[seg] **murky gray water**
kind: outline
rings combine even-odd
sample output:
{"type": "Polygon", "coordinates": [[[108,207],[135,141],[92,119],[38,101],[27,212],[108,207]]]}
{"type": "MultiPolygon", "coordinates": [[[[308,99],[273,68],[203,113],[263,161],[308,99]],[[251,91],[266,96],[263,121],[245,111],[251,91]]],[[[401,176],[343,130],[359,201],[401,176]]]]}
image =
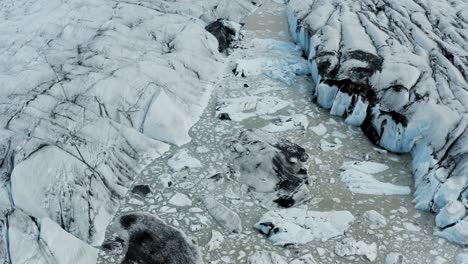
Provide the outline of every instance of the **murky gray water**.
{"type": "MultiPolygon", "coordinates": [[[[282,54],[265,47],[252,46],[250,42],[255,38],[289,41],[284,4],[267,3],[246,20],[246,37],[243,43],[244,49],[237,49],[231,54],[225,75],[220,78],[210,103],[201,119],[191,130],[192,142],[180,148],[175,147],[161,158],[156,160],[142,172],[136,184],[149,184],[154,194],[144,199],[130,193],[122,205],[118,215],[134,211],[145,211],[155,214],[169,224],[179,228],[199,243],[206,263],[245,263],[249,255],[258,250],[274,251],[290,260],[310,252],[319,263],[371,263],[363,257],[355,256],[344,258],[335,255],[333,251],[336,243],[340,238],[322,242],[312,242],[302,246],[284,248],[275,246],[252,227],[266,211],[252,193],[234,179],[215,181],[209,176],[228,170],[222,147],[224,140],[247,128],[261,128],[271,123],[268,119],[283,115],[304,114],[308,118],[309,128],[322,124],[326,127],[326,134],[318,135],[312,130],[292,130],[274,133],[279,137],[285,138],[305,148],[310,156],[308,167],[312,181],[309,187],[313,196],[312,200],[302,207],[317,211],[348,210],[357,218],[346,236],[369,243],[376,242],[378,246],[378,259],[372,263],[382,263],[385,256],[391,252],[399,252],[409,259],[409,263],[455,263],[456,254],[463,249],[432,236],[434,216],[414,209],[411,195],[401,196],[389,196],[354,194],[339,180],[340,168],[345,161],[369,159],[389,166],[388,170],[376,176],[379,180],[396,184],[412,186],[409,156],[388,154],[372,145],[358,128],[347,126],[342,119],[332,116],[312,103],[313,84],[308,76],[295,76],[291,86],[264,75],[243,78],[234,76],[231,71],[238,59],[268,58],[275,59],[281,56],[300,57],[300,51],[288,49],[291,54],[282,54]],[[255,116],[239,122],[231,121],[222,121],[214,117],[217,101],[229,98],[237,98],[246,96],[273,97],[289,102],[288,106],[272,114],[255,116]],[[200,199],[207,194],[212,195],[241,216],[244,231],[238,235],[225,232],[208,214],[200,199]],[[167,159],[181,149],[185,149],[202,163],[202,168],[174,172],[167,166],[167,159]],[[370,231],[362,216],[367,210],[375,210],[385,216],[388,225],[384,228],[370,231]],[[176,193],[183,193],[191,199],[193,205],[180,207],[171,205],[167,202],[176,193]],[[207,244],[212,237],[212,230],[218,230],[225,238],[219,248],[210,251],[207,244]],[[330,142],[341,142],[339,149],[325,151],[320,148],[323,140],[330,142]],[[173,186],[163,189],[160,178],[172,177],[173,186]]],[[[102,252],[99,263],[117,263],[121,256],[102,252]]]]}

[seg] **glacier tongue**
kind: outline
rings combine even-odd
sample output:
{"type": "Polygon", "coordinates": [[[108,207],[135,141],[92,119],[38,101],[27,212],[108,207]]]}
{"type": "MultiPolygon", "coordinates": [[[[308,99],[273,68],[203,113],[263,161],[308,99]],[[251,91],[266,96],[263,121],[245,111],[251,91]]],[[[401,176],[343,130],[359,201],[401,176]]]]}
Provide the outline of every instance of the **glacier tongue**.
{"type": "Polygon", "coordinates": [[[212,89],[212,81],[224,64],[223,56],[218,53],[218,42],[205,28],[206,24],[220,17],[239,22],[259,5],[245,0],[179,1],[175,2],[138,0],[126,1],[83,0],[75,1],[43,0],[36,1],[6,0],[0,3],[0,43],[0,86],[0,171],[1,175],[0,216],[3,251],[0,256],[11,263],[23,263],[20,248],[27,245],[38,262],[51,263],[92,263],[96,261],[96,251],[85,244],[100,245],[104,238],[104,233],[121,200],[143,167],[169,149],[168,143],[181,145],[190,141],[189,130],[198,120],[208,102],[212,89]],[[56,244],[59,240],[69,244],[71,252],[56,244]]]}
{"type": "MultiPolygon", "coordinates": [[[[416,208],[439,213],[449,202],[466,201],[468,182],[468,116],[468,63],[467,42],[463,32],[467,27],[466,2],[445,0],[435,3],[429,0],[379,1],[366,0],[359,3],[351,0],[290,0],[288,7],[288,18],[291,35],[308,56],[313,79],[316,83],[315,96],[319,105],[330,110],[332,114],[345,117],[348,124],[360,126],[370,140],[390,151],[401,153],[411,152],[413,159],[413,171],[415,183],[415,198],[416,208]]],[[[468,238],[465,231],[465,224],[462,220],[453,227],[438,232],[444,237],[461,244],[467,244],[468,238]]]]}

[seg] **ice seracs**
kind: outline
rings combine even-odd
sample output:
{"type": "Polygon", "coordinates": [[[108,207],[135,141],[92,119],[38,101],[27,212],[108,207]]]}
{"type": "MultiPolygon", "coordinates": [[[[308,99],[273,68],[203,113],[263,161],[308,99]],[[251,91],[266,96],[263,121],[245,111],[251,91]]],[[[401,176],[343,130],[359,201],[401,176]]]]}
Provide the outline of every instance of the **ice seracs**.
{"type": "MultiPolygon", "coordinates": [[[[313,80],[317,84],[314,95],[319,105],[330,110],[332,114],[343,116],[348,124],[359,126],[371,141],[390,151],[400,153],[411,153],[413,157],[413,173],[415,181],[415,202],[418,209],[440,213],[449,201],[463,201],[468,179],[466,172],[468,167],[468,119],[467,115],[468,97],[468,78],[467,43],[464,32],[467,27],[466,2],[445,0],[435,3],[429,0],[379,1],[366,1],[361,6],[352,0],[341,1],[311,0],[290,0],[288,7],[288,16],[290,32],[297,44],[302,48],[309,60],[313,80]]],[[[464,225],[460,221],[455,225],[464,225]]]]}
{"type": "Polygon", "coordinates": [[[457,201],[450,201],[446,206],[442,208],[438,215],[436,217],[436,225],[441,228],[443,228],[447,226],[455,223],[463,218],[466,214],[466,207],[461,202],[457,201]]]}

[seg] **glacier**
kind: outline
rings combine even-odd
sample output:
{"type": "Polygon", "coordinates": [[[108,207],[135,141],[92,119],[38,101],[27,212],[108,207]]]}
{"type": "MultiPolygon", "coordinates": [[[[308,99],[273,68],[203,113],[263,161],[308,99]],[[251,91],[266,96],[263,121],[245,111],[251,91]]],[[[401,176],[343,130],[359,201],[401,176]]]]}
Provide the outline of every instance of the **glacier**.
{"type": "Polygon", "coordinates": [[[207,24],[219,18],[240,22],[261,4],[244,0],[174,1],[152,0],[107,1],[101,0],[74,0],[70,1],[50,0],[5,0],[0,2],[0,125],[0,207],[1,261],[7,263],[96,263],[98,246],[103,242],[105,230],[135,178],[147,164],[167,151],[171,145],[182,145],[190,141],[189,130],[198,120],[209,100],[213,81],[224,62],[224,56],[218,50],[218,42],[214,36],[205,30],[207,24]],[[28,254],[23,254],[25,245],[30,249],[28,254]]]}
{"type": "MultiPolygon", "coordinates": [[[[466,1],[460,0],[451,1],[407,0],[402,1],[372,0],[355,1],[321,0],[290,0],[288,6],[288,19],[291,35],[307,56],[312,74],[312,78],[316,84],[315,95],[318,104],[335,115],[343,116],[348,124],[360,127],[372,142],[394,153],[411,153],[413,158],[412,167],[415,185],[414,202],[418,209],[446,214],[445,207],[452,203],[460,202],[468,206],[468,83],[468,44],[467,40],[468,14],[466,1]]],[[[439,227],[435,234],[459,244],[467,244],[466,214],[448,228],[439,227]]]]}

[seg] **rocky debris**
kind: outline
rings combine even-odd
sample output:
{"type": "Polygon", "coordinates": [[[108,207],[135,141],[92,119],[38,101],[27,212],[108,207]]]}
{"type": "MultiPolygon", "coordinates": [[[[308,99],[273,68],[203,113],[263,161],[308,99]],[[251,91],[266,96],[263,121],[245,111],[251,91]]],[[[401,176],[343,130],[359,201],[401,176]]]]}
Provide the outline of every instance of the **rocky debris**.
{"type": "Polygon", "coordinates": [[[372,229],[380,229],[386,226],[387,224],[385,217],[376,211],[374,210],[368,210],[370,211],[366,211],[363,216],[366,221],[369,225],[369,228],[372,229]]]}
{"type": "Polygon", "coordinates": [[[121,238],[125,241],[125,256],[122,263],[131,263],[150,264],[154,263],[177,264],[201,264],[203,263],[198,246],[188,239],[181,231],[170,226],[164,223],[155,216],[144,213],[134,213],[121,216],[115,225],[116,231],[121,238]]]}
{"type": "Polygon", "coordinates": [[[230,121],[231,119],[228,113],[220,113],[218,116],[219,119],[221,120],[225,120],[230,121]]]}
{"type": "Polygon", "coordinates": [[[147,195],[152,193],[151,188],[150,189],[149,185],[135,185],[132,189],[132,193],[142,196],[147,196],[147,195]]]}
{"type": "Polygon", "coordinates": [[[375,242],[371,244],[367,244],[363,241],[357,241],[353,238],[345,238],[340,242],[335,245],[335,251],[334,251],[337,255],[342,257],[347,256],[359,255],[360,256],[365,256],[368,261],[374,261],[377,257],[377,245],[375,242]]]}
{"type": "Polygon", "coordinates": [[[218,51],[223,52],[229,48],[234,40],[237,40],[241,37],[240,34],[241,25],[237,23],[231,21],[227,21],[223,19],[218,19],[205,27],[205,29],[213,35],[218,41],[218,51]]]}
{"type": "Polygon", "coordinates": [[[223,227],[229,232],[240,233],[242,230],[242,223],[240,218],[237,213],[227,207],[219,202],[215,200],[215,198],[209,196],[205,196],[203,201],[210,215],[223,227]]]}
{"type": "Polygon", "coordinates": [[[187,168],[198,168],[202,166],[200,161],[189,154],[188,150],[184,149],[181,149],[176,153],[168,160],[168,164],[171,169],[176,172],[187,168]]]}
{"type": "MultiPolygon", "coordinates": [[[[345,117],[348,124],[359,126],[371,141],[392,152],[403,153],[411,152],[413,159],[413,172],[415,179],[415,202],[418,209],[440,213],[448,202],[457,200],[463,202],[468,194],[466,190],[468,179],[466,172],[468,165],[468,119],[466,115],[468,107],[468,63],[467,42],[462,33],[468,26],[465,1],[442,0],[435,5],[430,0],[366,1],[362,6],[351,0],[340,1],[290,0],[288,14],[291,35],[307,54],[312,71],[312,77],[317,84],[314,95],[319,105],[330,110],[332,114],[345,117]]],[[[454,228],[448,229],[440,228],[439,232],[453,232],[454,228]]],[[[453,242],[464,244],[468,237],[453,242]]],[[[460,221],[454,225],[465,225],[460,221]]],[[[453,234],[445,235],[454,238],[453,234]]]]}
{"type": "Polygon", "coordinates": [[[307,170],[303,167],[303,163],[309,159],[305,149],[287,140],[277,138],[271,134],[260,130],[246,130],[241,132],[238,136],[225,142],[225,146],[229,156],[240,173],[239,181],[248,185],[256,192],[265,193],[269,193],[276,192],[278,197],[275,200],[285,207],[289,207],[293,205],[298,201],[294,198],[299,196],[306,199],[308,191],[306,188],[301,188],[308,180],[307,170]]]}
{"type": "Polygon", "coordinates": [[[248,264],[287,264],[283,257],[273,252],[261,251],[257,251],[249,257],[247,261],[248,264]]]}
{"type": "Polygon", "coordinates": [[[272,241],[274,245],[278,245],[282,246],[294,244],[304,244],[313,241],[323,241],[344,235],[355,219],[349,211],[332,211],[328,212],[310,211],[304,209],[294,208],[288,208],[290,209],[272,210],[264,214],[259,221],[255,224],[255,228],[260,232],[264,234],[272,241]]]}
{"type": "Polygon", "coordinates": [[[406,258],[401,254],[399,253],[394,253],[396,252],[388,254],[385,258],[385,260],[384,264],[406,264],[407,262],[406,258]]]}

